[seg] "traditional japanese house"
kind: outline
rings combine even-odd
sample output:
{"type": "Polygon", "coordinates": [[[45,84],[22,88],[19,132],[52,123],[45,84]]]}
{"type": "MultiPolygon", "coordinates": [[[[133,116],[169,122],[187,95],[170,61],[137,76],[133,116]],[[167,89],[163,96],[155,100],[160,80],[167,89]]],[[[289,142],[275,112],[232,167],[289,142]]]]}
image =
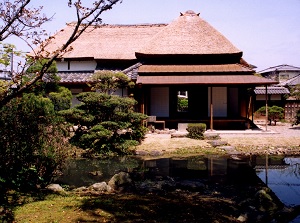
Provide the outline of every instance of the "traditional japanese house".
{"type": "MultiPolygon", "coordinates": [[[[65,53],[63,57],[57,62],[61,83],[68,87],[75,93],[87,90],[85,83],[89,81],[89,77],[97,70],[115,70],[122,71],[136,82],[136,88],[133,93],[135,98],[138,102],[137,110],[150,116],[153,120],[163,122],[165,127],[177,129],[178,123],[201,122],[206,123],[208,128],[215,129],[242,129],[249,126],[249,119],[252,115],[252,101],[251,96],[255,87],[260,85],[265,86],[277,83],[276,81],[256,76],[252,69],[242,57],[243,53],[228,40],[193,11],[189,11],[181,13],[179,17],[169,24],[127,25],[104,25],[92,28],[81,36],[72,46],[73,50],[65,53]]],[[[63,41],[73,28],[71,24],[56,34],[51,47],[56,46],[63,41]]]]}
{"type": "Polygon", "coordinates": [[[251,97],[253,89],[259,85],[269,85],[277,82],[256,76],[251,68],[242,58],[242,51],[239,50],[220,33],[211,26],[192,11],[188,11],[182,14],[174,21],[160,31],[148,41],[136,53],[136,57],[142,64],[138,69],[137,83],[139,90],[139,99],[141,112],[165,121],[167,126],[176,128],[178,123],[187,122],[203,122],[212,128],[218,129],[222,128],[231,129],[239,129],[248,127],[249,118],[252,114],[251,110],[252,104],[251,97]],[[184,92],[185,98],[181,97],[184,92]]]}

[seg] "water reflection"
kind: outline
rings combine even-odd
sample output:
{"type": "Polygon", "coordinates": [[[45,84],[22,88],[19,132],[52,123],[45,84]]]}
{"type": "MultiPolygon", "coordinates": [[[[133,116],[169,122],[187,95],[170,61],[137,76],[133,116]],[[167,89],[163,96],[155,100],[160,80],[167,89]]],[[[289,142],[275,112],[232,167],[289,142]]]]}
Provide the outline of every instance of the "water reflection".
{"type": "Polygon", "coordinates": [[[278,197],[285,205],[289,205],[293,206],[296,205],[300,205],[300,157],[271,157],[265,156],[267,157],[261,157],[255,168],[256,168],[257,175],[278,197]]]}
{"type": "Polygon", "coordinates": [[[171,178],[175,180],[183,180],[204,181],[214,183],[228,183],[254,185],[261,183],[265,183],[278,197],[285,205],[300,205],[300,157],[266,156],[234,157],[222,156],[204,156],[184,157],[162,158],[140,159],[136,157],[118,157],[111,159],[82,159],[70,160],[67,164],[62,176],[57,179],[57,183],[70,185],[72,187],[88,186],[94,183],[104,181],[108,182],[113,175],[122,171],[128,172],[137,177],[137,180],[156,179],[164,179],[171,178]]]}

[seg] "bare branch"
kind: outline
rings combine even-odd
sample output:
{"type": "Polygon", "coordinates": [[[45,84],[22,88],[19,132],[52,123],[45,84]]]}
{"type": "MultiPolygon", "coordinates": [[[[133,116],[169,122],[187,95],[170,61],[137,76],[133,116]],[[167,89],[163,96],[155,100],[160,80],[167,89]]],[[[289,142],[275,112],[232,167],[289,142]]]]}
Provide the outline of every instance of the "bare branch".
{"type": "MultiPolygon", "coordinates": [[[[34,50],[33,62],[39,60],[42,58],[48,58],[48,60],[42,67],[40,71],[36,73],[34,77],[24,84],[19,83],[20,78],[16,78],[14,81],[17,86],[14,90],[8,89],[5,97],[0,102],[0,107],[4,105],[14,98],[20,95],[33,87],[38,81],[42,79],[45,74],[55,60],[69,50],[71,50],[71,44],[79,38],[86,30],[86,29],[92,25],[101,23],[100,15],[104,12],[112,8],[111,7],[122,0],[103,0],[95,1],[92,7],[88,8],[83,6],[80,0],[74,1],[68,0],[69,7],[76,7],[77,20],[72,33],[64,44],[56,50],[52,52],[48,52],[45,50],[47,45],[51,42],[52,38],[51,37],[46,40],[42,41],[42,37],[45,31],[38,32],[37,29],[45,22],[49,21],[49,18],[39,16],[41,8],[32,10],[25,8],[30,1],[31,0],[26,0],[27,4],[23,6],[22,10],[18,10],[18,16],[12,22],[12,18],[7,19],[6,24],[9,22],[10,26],[5,25],[5,31],[1,26],[0,35],[15,35],[21,38],[33,49],[27,40],[31,39],[34,45],[39,44],[39,49],[36,53],[34,50]],[[39,22],[33,22],[36,18],[39,22]],[[32,29],[32,33],[28,31],[32,29]]],[[[12,10],[11,2],[6,1],[9,4],[5,6],[12,10]]],[[[20,0],[15,0],[15,3],[19,5],[24,1],[20,0]]],[[[2,13],[3,4],[0,3],[0,13],[2,13]]],[[[17,77],[22,77],[25,73],[20,73],[17,77]]]]}

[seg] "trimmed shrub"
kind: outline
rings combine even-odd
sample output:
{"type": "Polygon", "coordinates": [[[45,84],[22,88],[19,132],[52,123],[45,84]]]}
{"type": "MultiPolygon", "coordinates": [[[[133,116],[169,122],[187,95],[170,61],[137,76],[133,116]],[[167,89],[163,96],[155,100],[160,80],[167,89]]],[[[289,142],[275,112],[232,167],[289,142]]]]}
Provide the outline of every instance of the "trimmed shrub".
{"type": "Polygon", "coordinates": [[[204,139],[204,133],[206,130],[206,124],[204,123],[189,123],[187,129],[188,133],[187,136],[188,138],[197,139],[204,139]]]}

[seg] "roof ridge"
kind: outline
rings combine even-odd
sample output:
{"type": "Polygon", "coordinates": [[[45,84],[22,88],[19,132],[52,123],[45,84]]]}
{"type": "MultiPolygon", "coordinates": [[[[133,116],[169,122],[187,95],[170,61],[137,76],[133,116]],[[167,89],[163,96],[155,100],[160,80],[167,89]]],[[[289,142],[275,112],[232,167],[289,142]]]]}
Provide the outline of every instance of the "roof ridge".
{"type": "MultiPolygon", "coordinates": [[[[128,24],[107,24],[103,23],[103,24],[96,25],[92,25],[87,28],[92,29],[101,28],[105,27],[110,28],[129,27],[137,27],[135,28],[144,27],[157,27],[166,26],[169,24],[165,23],[146,23],[128,24]]],[[[69,22],[71,23],[67,23],[67,26],[74,26],[75,23],[73,22],[69,22]]],[[[84,25],[83,23],[82,25],[84,25]]]]}
{"type": "Polygon", "coordinates": [[[257,73],[260,73],[267,70],[271,69],[278,68],[286,66],[296,68],[300,70],[300,67],[297,67],[292,65],[284,64],[280,64],[282,65],[273,66],[262,70],[257,73]]]}

